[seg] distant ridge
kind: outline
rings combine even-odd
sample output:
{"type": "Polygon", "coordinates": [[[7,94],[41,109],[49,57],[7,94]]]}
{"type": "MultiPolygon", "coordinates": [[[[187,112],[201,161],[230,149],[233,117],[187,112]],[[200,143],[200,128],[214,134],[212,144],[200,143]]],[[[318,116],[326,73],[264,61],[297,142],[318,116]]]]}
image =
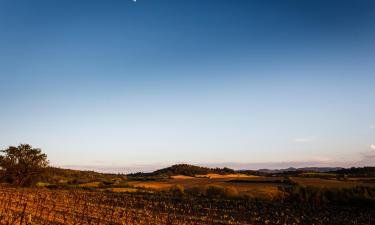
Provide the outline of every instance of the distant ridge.
{"type": "Polygon", "coordinates": [[[341,174],[349,174],[362,177],[375,177],[375,167],[353,167],[351,168],[345,169],[341,169],[337,171],[336,172],[336,173],[341,174]]]}
{"type": "Polygon", "coordinates": [[[277,173],[294,172],[332,172],[337,171],[343,169],[342,167],[306,167],[300,168],[288,167],[290,168],[282,169],[262,169],[256,170],[257,172],[266,173],[277,173]]]}
{"type": "Polygon", "coordinates": [[[244,174],[258,175],[290,173],[315,172],[319,172],[322,173],[338,171],[344,169],[340,167],[309,167],[297,168],[291,167],[284,169],[270,169],[248,170],[234,170],[226,167],[222,168],[212,168],[193,165],[187,164],[177,164],[169,167],[163,168],[150,173],[142,173],[130,174],[130,176],[139,176],[137,175],[146,176],[166,176],[183,175],[187,176],[204,175],[211,173],[222,174],[245,173],[244,174]]]}
{"type": "MultiPolygon", "coordinates": [[[[333,173],[340,174],[366,176],[375,176],[375,167],[354,167],[350,168],[334,167],[303,167],[299,168],[291,167],[283,169],[278,169],[240,170],[235,170],[227,167],[219,168],[213,168],[188,164],[176,164],[171,166],[156,170],[152,172],[142,172],[123,174],[131,177],[135,177],[139,176],[144,177],[166,177],[178,175],[192,176],[199,175],[206,175],[211,173],[220,174],[230,174],[241,173],[249,175],[273,175],[271,174],[280,175],[297,175],[301,173],[311,172],[324,173],[333,173]]],[[[76,179],[84,177],[87,179],[104,175],[115,176],[119,175],[122,173],[110,173],[96,172],[87,170],[67,169],[58,168],[54,167],[50,167],[48,170],[50,174],[54,174],[55,177],[75,177],[76,179]]]]}

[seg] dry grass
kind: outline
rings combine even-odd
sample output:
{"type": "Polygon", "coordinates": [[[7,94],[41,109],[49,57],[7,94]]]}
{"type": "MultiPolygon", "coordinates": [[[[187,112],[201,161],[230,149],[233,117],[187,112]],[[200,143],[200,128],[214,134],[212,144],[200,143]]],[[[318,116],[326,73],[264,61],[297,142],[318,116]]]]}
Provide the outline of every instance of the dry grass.
{"type": "Polygon", "coordinates": [[[302,186],[311,186],[323,188],[347,188],[354,187],[359,185],[363,185],[364,184],[360,182],[346,181],[340,181],[332,179],[311,178],[294,177],[290,178],[295,182],[302,186]]]}
{"type": "Polygon", "coordinates": [[[240,174],[233,174],[233,176],[229,175],[211,176],[217,178],[198,178],[183,176],[175,176],[171,179],[159,181],[131,181],[127,183],[135,187],[140,187],[153,189],[160,190],[167,190],[176,185],[182,185],[185,190],[194,189],[199,189],[203,192],[207,186],[218,186],[233,189],[237,192],[239,196],[245,196],[261,198],[272,198],[277,196],[282,193],[277,188],[283,184],[269,183],[262,183],[262,181],[266,182],[275,180],[280,178],[265,177],[255,176],[244,176],[240,174]],[[244,180],[257,181],[256,183],[236,182],[228,182],[228,181],[237,179],[244,180]]]}
{"type": "Polygon", "coordinates": [[[172,179],[195,179],[195,177],[188,176],[182,175],[177,175],[175,176],[171,176],[172,179]]]}
{"type": "Polygon", "coordinates": [[[86,183],[78,185],[81,187],[91,187],[95,188],[100,186],[101,182],[89,182],[91,183],[86,183]]]}
{"type": "Polygon", "coordinates": [[[128,184],[135,187],[148,188],[159,190],[168,190],[171,186],[172,188],[173,184],[162,181],[130,181],[132,182],[128,182],[128,184]]]}
{"type": "Polygon", "coordinates": [[[219,179],[234,178],[252,178],[259,177],[254,175],[238,174],[225,174],[225,175],[210,173],[212,174],[202,175],[196,175],[196,177],[201,178],[219,179]]]}
{"type": "Polygon", "coordinates": [[[106,190],[118,193],[132,193],[137,192],[140,190],[136,188],[107,188],[106,190]]]}
{"type": "MultiPolygon", "coordinates": [[[[236,190],[239,196],[247,196],[255,198],[273,198],[281,195],[282,193],[278,188],[284,184],[276,182],[283,178],[277,177],[249,176],[241,174],[220,175],[216,174],[207,174],[209,175],[193,177],[178,175],[180,176],[173,176],[172,179],[157,181],[132,181],[127,184],[134,186],[159,190],[167,190],[176,185],[182,185],[185,190],[193,189],[199,189],[203,192],[207,186],[218,186],[236,190]],[[248,180],[250,182],[227,182],[230,181],[234,181],[239,180],[244,181],[248,180]]],[[[310,178],[302,177],[292,177],[291,179],[295,182],[303,186],[312,186],[324,188],[348,188],[360,185],[373,185],[371,184],[365,184],[361,182],[347,181],[340,181],[333,179],[310,178]]]]}

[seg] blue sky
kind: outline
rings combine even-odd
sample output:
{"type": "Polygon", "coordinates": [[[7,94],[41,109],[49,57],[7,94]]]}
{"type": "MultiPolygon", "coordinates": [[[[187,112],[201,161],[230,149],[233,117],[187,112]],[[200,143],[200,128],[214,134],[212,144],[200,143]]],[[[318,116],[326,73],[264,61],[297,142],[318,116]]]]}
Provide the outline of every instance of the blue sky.
{"type": "Polygon", "coordinates": [[[313,165],[375,165],[375,116],[375,1],[289,1],[173,0],[59,1],[0,0],[0,148],[26,142],[45,151],[54,165],[105,167],[131,167],[135,165],[163,165],[181,162],[204,164],[253,165],[279,163],[313,165]]]}

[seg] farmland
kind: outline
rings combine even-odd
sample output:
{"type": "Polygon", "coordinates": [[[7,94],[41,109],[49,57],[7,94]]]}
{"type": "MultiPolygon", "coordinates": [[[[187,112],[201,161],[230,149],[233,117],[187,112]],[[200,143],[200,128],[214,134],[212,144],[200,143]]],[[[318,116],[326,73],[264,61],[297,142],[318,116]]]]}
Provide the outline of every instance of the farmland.
{"type": "Polygon", "coordinates": [[[357,180],[347,181],[341,181],[334,179],[328,179],[314,178],[310,178],[292,177],[291,180],[302,186],[311,186],[325,188],[349,188],[354,187],[360,185],[370,186],[374,186],[375,184],[369,183],[365,183],[357,180]]]}
{"type": "Polygon", "coordinates": [[[134,187],[143,188],[154,190],[167,190],[177,185],[183,186],[185,190],[189,190],[193,189],[202,192],[207,186],[215,186],[232,189],[237,196],[264,199],[272,199],[280,197],[283,193],[279,190],[283,187],[288,186],[292,183],[305,187],[328,188],[353,188],[357,186],[364,186],[375,187],[375,183],[366,182],[366,180],[353,179],[344,181],[330,177],[328,180],[324,174],[320,177],[290,176],[286,177],[282,176],[247,176],[243,174],[230,174],[226,175],[214,174],[210,174],[206,175],[186,176],[173,176],[169,179],[162,179],[134,181],[131,180],[126,183],[134,187]]]}
{"type": "Polygon", "coordinates": [[[178,197],[137,193],[132,194],[74,190],[18,189],[6,187],[0,187],[0,194],[1,224],[299,224],[303,223],[312,224],[371,224],[374,220],[375,211],[371,209],[363,209],[355,207],[326,206],[318,207],[306,205],[296,205],[292,203],[284,202],[256,201],[247,199],[218,199],[186,197],[178,197]]]}
{"type": "Polygon", "coordinates": [[[223,176],[215,175],[211,174],[211,176],[218,178],[209,178],[201,176],[193,177],[186,177],[182,178],[179,176],[172,179],[165,179],[157,181],[129,181],[128,184],[136,187],[140,187],[158,190],[167,190],[176,185],[182,185],[184,189],[189,190],[194,189],[198,191],[203,191],[204,188],[208,186],[217,186],[225,188],[229,188],[234,191],[236,195],[243,196],[263,198],[272,198],[277,197],[280,193],[279,188],[282,184],[282,179],[279,178],[277,179],[261,177],[231,176],[223,176]]]}
{"type": "Polygon", "coordinates": [[[227,169],[212,169],[186,165],[176,165],[151,173],[125,174],[106,174],[89,171],[78,171],[53,168],[48,168],[44,177],[33,187],[18,187],[4,183],[0,185],[0,224],[137,224],[177,224],[332,224],[375,224],[375,185],[372,174],[367,172],[360,174],[345,171],[345,177],[339,172],[330,174],[311,172],[305,172],[289,174],[267,174],[250,171],[238,172],[227,169]]]}

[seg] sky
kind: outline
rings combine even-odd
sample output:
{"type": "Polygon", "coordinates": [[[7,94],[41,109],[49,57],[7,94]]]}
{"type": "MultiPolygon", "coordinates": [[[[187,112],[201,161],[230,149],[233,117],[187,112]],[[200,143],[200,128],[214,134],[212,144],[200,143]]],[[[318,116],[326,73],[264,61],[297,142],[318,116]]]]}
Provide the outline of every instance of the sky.
{"type": "Polygon", "coordinates": [[[375,166],[375,2],[371,0],[322,0],[310,1],[288,0],[235,0],[63,0],[0,0],[0,148],[26,143],[42,149],[47,155],[52,165],[67,167],[117,171],[124,170],[147,170],[176,163],[189,163],[203,165],[224,165],[236,168],[249,168],[303,166],[375,166]]]}

